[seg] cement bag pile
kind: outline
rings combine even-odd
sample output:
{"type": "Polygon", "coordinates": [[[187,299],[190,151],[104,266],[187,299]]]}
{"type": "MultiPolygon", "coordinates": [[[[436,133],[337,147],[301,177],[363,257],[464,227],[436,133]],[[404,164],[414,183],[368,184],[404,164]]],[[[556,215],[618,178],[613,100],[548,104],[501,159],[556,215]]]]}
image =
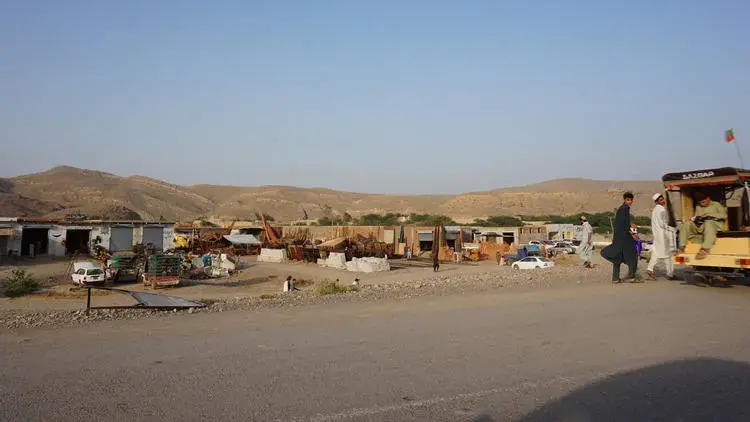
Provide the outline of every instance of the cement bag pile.
{"type": "Polygon", "coordinates": [[[319,266],[344,270],[347,269],[346,257],[344,253],[337,253],[333,252],[329,254],[327,259],[319,259],[317,262],[319,266]]]}
{"type": "Polygon", "coordinates": [[[390,271],[390,264],[386,258],[365,257],[367,258],[353,258],[352,261],[346,263],[346,270],[353,272],[362,272],[367,273],[385,271],[390,271]]]}
{"type": "Polygon", "coordinates": [[[257,259],[258,262],[266,262],[279,263],[287,261],[286,249],[272,249],[262,248],[260,254],[257,259]]]}

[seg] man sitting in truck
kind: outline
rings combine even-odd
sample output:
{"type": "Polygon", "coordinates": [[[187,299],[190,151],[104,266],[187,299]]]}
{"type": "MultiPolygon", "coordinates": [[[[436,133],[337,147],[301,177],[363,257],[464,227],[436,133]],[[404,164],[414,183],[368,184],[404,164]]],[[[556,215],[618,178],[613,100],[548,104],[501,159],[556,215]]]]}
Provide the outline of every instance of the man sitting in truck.
{"type": "Polygon", "coordinates": [[[695,209],[695,216],[688,221],[684,222],[680,228],[680,237],[679,241],[680,245],[679,253],[684,253],[684,250],[689,240],[701,244],[701,248],[695,259],[704,259],[708,255],[716,240],[717,233],[723,230],[727,215],[726,209],[721,203],[713,201],[704,192],[696,192],[694,199],[698,204],[695,209]]]}

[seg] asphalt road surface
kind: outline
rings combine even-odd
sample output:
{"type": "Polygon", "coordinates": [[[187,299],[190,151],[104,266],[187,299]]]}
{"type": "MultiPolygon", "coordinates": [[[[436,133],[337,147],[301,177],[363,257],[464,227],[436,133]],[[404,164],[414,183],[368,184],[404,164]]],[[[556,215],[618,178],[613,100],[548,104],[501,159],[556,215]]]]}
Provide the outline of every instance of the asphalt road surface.
{"type": "Polygon", "coordinates": [[[0,334],[0,420],[159,420],[255,420],[498,421],[502,420],[563,421],[750,420],[750,287],[704,288],[662,282],[643,285],[584,286],[529,292],[476,294],[413,299],[397,302],[334,305],[287,310],[187,315],[153,321],[120,321],[76,328],[7,332],[0,334]]]}

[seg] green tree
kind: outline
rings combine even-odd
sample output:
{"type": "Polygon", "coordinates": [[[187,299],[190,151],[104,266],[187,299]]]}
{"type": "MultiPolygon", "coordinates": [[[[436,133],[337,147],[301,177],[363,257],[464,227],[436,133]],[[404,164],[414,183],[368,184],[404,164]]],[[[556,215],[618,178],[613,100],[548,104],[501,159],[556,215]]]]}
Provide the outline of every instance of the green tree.
{"type": "Polygon", "coordinates": [[[487,218],[487,222],[491,225],[502,227],[518,227],[523,226],[523,221],[515,217],[509,216],[492,216],[487,218]]]}
{"type": "Polygon", "coordinates": [[[336,217],[337,218],[326,217],[322,217],[318,219],[317,224],[321,226],[337,226],[344,225],[344,221],[340,218],[336,217]]]}

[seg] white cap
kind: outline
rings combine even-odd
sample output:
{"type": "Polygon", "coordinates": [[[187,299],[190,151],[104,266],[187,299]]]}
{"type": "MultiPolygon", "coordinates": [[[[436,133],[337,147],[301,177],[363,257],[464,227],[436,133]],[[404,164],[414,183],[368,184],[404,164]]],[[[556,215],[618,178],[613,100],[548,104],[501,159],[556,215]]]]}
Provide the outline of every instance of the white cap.
{"type": "Polygon", "coordinates": [[[657,193],[652,196],[652,199],[654,202],[660,198],[658,197],[660,197],[664,196],[660,193],[657,193]]]}

